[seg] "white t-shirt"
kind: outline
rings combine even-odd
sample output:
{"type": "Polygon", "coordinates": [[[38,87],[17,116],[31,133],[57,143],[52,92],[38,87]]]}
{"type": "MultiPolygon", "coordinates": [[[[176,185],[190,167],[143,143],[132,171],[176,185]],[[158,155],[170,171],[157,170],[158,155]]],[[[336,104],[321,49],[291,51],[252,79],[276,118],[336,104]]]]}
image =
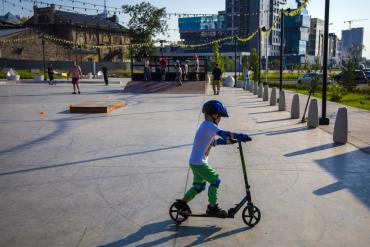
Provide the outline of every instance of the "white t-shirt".
{"type": "Polygon", "coordinates": [[[216,124],[210,121],[205,120],[201,124],[196,133],[194,140],[193,147],[189,161],[189,164],[194,165],[202,165],[207,162],[208,158],[205,154],[209,146],[214,139],[217,132],[221,130],[216,124]]]}

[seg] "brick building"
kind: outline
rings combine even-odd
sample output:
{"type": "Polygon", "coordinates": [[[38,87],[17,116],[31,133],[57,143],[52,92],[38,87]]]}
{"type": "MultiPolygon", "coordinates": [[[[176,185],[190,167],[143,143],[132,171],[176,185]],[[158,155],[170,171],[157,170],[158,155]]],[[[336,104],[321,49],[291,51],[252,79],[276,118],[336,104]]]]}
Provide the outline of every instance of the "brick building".
{"type": "MultiPolygon", "coordinates": [[[[14,28],[0,28],[0,39],[20,39],[25,41],[11,43],[7,42],[0,43],[0,58],[27,60],[42,60],[42,34],[49,35],[64,40],[76,42],[83,44],[100,45],[119,45],[126,44],[130,42],[127,29],[118,23],[117,16],[108,17],[103,15],[86,15],[57,10],[52,3],[50,7],[40,8],[34,6],[34,14],[22,27],[14,28]]],[[[80,61],[122,61],[124,52],[123,48],[107,49],[108,48],[97,49],[78,47],[66,43],[45,39],[45,56],[47,61],[71,61],[75,60],[80,61]]]]}

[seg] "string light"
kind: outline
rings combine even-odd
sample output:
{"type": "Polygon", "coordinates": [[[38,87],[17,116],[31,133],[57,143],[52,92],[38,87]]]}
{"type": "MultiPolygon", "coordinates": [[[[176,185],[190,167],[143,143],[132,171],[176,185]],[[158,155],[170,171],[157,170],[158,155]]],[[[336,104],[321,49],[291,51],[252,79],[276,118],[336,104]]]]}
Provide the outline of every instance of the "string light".
{"type": "MultiPolygon", "coordinates": [[[[204,43],[196,44],[180,44],[173,42],[166,41],[166,43],[170,43],[171,47],[193,48],[197,48],[216,44],[235,39],[242,43],[245,43],[249,41],[256,35],[261,31],[262,38],[268,38],[272,31],[280,20],[282,15],[278,15],[280,16],[274,21],[269,29],[263,32],[260,27],[250,35],[246,37],[241,37],[237,35],[224,37],[204,43]]],[[[102,45],[86,44],[68,40],[58,38],[54,36],[50,35],[44,35],[43,37],[48,40],[75,46],[84,47],[92,49],[102,49],[106,48],[111,49],[117,48],[138,47],[144,47],[148,46],[152,44],[152,42],[141,43],[137,44],[108,45],[102,45]]],[[[283,15],[286,16],[293,17],[297,15],[306,7],[310,0],[306,0],[301,6],[294,10],[289,12],[284,9],[283,15]]],[[[0,44],[5,43],[17,42],[21,42],[29,40],[38,38],[38,35],[33,37],[26,38],[20,39],[0,39],[0,44]]],[[[4,0],[4,2],[9,3],[7,0],[4,0]]],[[[31,1],[29,0],[19,0],[22,1],[31,1]]],[[[154,41],[155,43],[160,41],[154,41]]]]}

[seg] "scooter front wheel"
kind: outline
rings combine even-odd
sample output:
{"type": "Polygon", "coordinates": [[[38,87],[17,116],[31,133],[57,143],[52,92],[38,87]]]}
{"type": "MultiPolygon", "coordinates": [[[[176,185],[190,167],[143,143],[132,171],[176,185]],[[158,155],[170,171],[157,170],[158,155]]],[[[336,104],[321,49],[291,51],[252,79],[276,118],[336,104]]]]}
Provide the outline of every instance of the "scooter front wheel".
{"type": "Polygon", "coordinates": [[[179,210],[175,207],[176,202],[172,204],[169,210],[169,212],[171,219],[177,223],[177,224],[181,224],[183,222],[187,220],[188,216],[181,214],[179,210]]]}
{"type": "Polygon", "coordinates": [[[244,209],[242,213],[242,218],[245,224],[251,227],[253,227],[259,223],[261,216],[260,210],[255,206],[253,205],[247,205],[244,209]]]}

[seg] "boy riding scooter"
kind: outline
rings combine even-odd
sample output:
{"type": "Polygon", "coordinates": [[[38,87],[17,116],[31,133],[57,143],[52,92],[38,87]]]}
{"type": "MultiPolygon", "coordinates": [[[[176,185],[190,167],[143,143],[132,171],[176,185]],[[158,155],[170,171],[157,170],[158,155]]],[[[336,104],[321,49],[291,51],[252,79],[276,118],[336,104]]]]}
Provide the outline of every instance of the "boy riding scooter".
{"type": "Polygon", "coordinates": [[[209,204],[206,213],[207,216],[224,218],[228,217],[228,213],[217,205],[218,193],[218,189],[221,182],[219,174],[207,163],[209,154],[212,146],[221,145],[232,144],[236,142],[244,142],[252,140],[248,135],[234,133],[222,130],[218,127],[221,117],[229,117],[225,105],[221,102],[217,100],[212,100],[205,103],[202,109],[202,113],[204,113],[205,119],[201,124],[196,133],[191,154],[189,161],[189,164],[194,176],[192,187],[186,192],[183,198],[176,201],[174,205],[180,212],[187,214],[191,214],[191,210],[187,203],[193,199],[197,194],[205,190],[207,181],[210,184],[208,190],[208,198],[209,204]],[[217,134],[221,138],[215,139],[215,138],[217,134]]]}

